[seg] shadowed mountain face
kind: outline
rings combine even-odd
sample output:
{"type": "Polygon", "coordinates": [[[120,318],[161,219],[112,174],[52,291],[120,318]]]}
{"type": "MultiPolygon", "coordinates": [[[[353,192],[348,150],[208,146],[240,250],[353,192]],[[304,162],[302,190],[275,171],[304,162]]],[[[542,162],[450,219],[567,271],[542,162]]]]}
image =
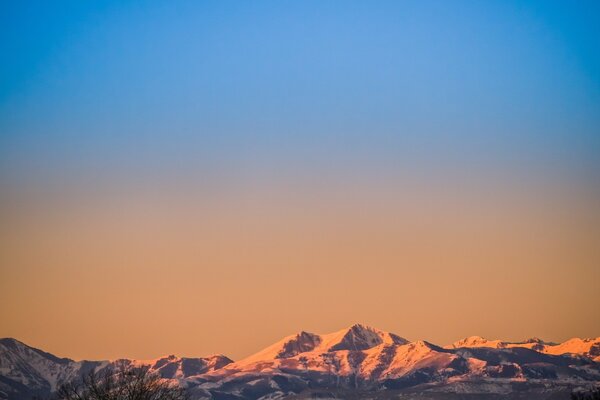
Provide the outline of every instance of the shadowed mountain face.
{"type": "Polygon", "coordinates": [[[25,400],[35,396],[48,396],[62,383],[78,378],[90,371],[113,367],[117,363],[135,366],[148,366],[163,378],[186,387],[192,399],[253,399],[325,397],[352,398],[410,398],[417,393],[424,399],[490,398],[541,399],[567,398],[572,389],[600,386],[599,339],[572,339],[561,344],[548,343],[535,339],[514,343],[470,337],[443,348],[424,341],[410,342],[400,336],[362,325],[355,326],[325,335],[303,332],[290,336],[245,359],[235,362],[223,356],[200,358],[163,357],[154,360],[78,361],[56,357],[12,339],[0,339],[0,399],[25,400]]]}
{"type": "Polygon", "coordinates": [[[110,361],[76,361],[66,358],[59,358],[53,355],[31,347],[14,339],[6,338],[0,340],[0,399],[19,400],[30,399],[35,396],[43,398],[49,396],[63,383],[79,379],[93,370],[98,371],[108,368],[113,368],[118,364],[122,364],[134,366],[148,366],[163,378],[182,382],[189,377],[203,374],[222,367],[232,362],[229,358],[219,355],[203,358],[180,358],[173,355],[152,360],[131,360],[125,359],[110,361]]]}

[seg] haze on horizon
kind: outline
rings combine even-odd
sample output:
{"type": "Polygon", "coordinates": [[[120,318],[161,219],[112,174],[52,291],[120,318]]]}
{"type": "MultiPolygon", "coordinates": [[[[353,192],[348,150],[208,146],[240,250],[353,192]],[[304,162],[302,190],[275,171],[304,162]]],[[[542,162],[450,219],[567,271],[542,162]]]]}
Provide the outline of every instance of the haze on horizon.
{"type": "Polygon", "coordinates": [[[219,352],[237,360],[299,330],[326,333],[360,322],[415,340],[422,339],[444,345],[471,335],[516,341],[535,336],[551,341],[600,336],[600,6],[598,2],[508,1],[191,2],[31,2],[0,4],[0,214],[0,337],[12,337],[57,355],[76,359],[153,358],[163,355],[202,356],[219,352]]]}

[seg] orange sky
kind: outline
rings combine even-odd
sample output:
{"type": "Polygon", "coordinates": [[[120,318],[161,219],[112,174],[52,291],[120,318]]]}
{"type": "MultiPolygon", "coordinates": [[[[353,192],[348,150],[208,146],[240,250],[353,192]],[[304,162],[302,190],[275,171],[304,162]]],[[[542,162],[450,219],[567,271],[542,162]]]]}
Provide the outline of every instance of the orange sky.
{"type": "Polygon", "coordinates": [[[332,332],[359,322],[415,340],[421,339],[444,345],[473,334],[512,341],[535,336],[551,341],[600,336],[600,2],[445,1],[245,2],[240,1],[112,2],[0,2],[0,174],[0,337],[12,337],[55,354],[76,359],[152,358],[168,354],[196,357],[220,352],[237,360],[297,331],[332,332]]]}
{"type": "Polygon", "coordinates": [[[237,359],[258,350],[285,335],[301,330],[328,332],[359,322],[394,332],[409,339],[424,339],[443,345],[472,334],[517,341],[534,335],[557,342],[574,336],[593,337],[600,335],[600,267],[600,207],[597,193],[586,192],[585,186],[494,184],[453,181],[415,184],[397,181],[393,188],[374,182],[341,182],[322,185],[296,183],[233,185],[202,191],[181,187],[101,187],[53,192],[49,190],[17,196],[17,190],[2,196],[0,235],[0,337],[10,336],[63,357],[94,359],[124,357],[151,358],[166,354],[200,356],[218,352],[237,359]]]}

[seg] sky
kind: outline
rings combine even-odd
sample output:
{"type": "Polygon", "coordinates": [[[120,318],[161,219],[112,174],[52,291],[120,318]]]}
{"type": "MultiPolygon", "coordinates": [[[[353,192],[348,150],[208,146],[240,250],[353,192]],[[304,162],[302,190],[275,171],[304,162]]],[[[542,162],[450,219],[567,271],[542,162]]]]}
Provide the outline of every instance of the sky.
{"type": "Polygon", "coordinates": [[[167,354],[196,357],[220,352],[238,360],[296,331],[331,332],[358,322],[442,345],[472,335],[518,341],[535,335],[551,341],[600,336],[600,5],[595,1],[405,1],[126,1],[2,2],[0,11],[0,337],[13,337],[58,355],[76,359],[153,358],[167,354]]]}

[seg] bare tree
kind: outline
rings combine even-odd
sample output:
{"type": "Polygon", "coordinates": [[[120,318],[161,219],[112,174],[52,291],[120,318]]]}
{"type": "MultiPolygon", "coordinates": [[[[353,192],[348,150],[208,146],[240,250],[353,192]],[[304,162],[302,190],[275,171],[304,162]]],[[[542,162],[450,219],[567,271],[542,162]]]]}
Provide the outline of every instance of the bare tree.
{"type": "Polygon", "coordinates": [[[122,365],[114,369],[105,369],[99,372],[91,372],[82,379],[61,386],[56,394],[56,400],[188,400],[185,391],[177,385],[172,384],[150,371],[148,367],[135,368],[122,365]]]}

